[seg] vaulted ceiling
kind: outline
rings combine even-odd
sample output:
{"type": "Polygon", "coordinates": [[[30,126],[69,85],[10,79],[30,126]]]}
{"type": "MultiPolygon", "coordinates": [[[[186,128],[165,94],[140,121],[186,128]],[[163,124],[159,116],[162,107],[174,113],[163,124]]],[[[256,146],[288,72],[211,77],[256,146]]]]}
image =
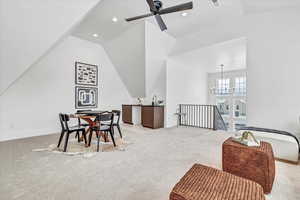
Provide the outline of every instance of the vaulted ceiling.
{"type": "MultiPolygon", "coordinates": [[[[209,0],[193,0],[194,4],[194,9],[186,12],[189,14],[185,17],[181,16],[181,13],[174,13],[162,16],[168,27],[167,33],[177,38],[183,37],[187,35],[207,29],[220,21],[228,20],[229,21],[239,18],[246,15],[294,7],[299,6],[300,8],[300,0],[219,0],[219,6],[217,7],[209,0]]],[[[138,23],[142,23],[143,19],[138,21],[129,23],[124,20],[125,18],[143,14],[149,13],[149,9],[146,0],[103,0],[83,21],[74,31],[74,35],[90,40],[103,42],[111,39],[138,23]],[[118,21],[114,23],[112,20],[113,17],[117,17],[118,21]],[[100,36],[96,38],[93,36],[96,32],[100,36]]],[[[164,7],[167,7],[187,2],[192,0],[162,0],[164,7]]],[[[156,24],[155,20],[151,17],[146,19],[148,21],[156,24]]]]}
{"type": "MultiPolygon", "coordinates": [[[[149,8],[145,0],[103,0],[99,6],[93,10],[75,31],[75,35],[88,39],[94,40],[93,35],[95,33],[99,34],[99,38],[96,38],[96,40],[109,40],[137,23],[141,23],[143,19],[138,21],[129,23],[125,21],[125,18],[131,17],[142,14],[149,13],[149,8]],[[113,17],[119,18],[117,23],[112,22],[113,17]]],[[[222,2],[219,7],[215,7],[213,3],[208,0],[194,0],[194,9],[186,12],[189,14],[185,17],[181,16],[181,13],[174,13],[162,16],[168,27],[167,33],[175,37],[180,37],[195,31],[198,31],[201,27],[208,26],[215,23],[222,18],[234,18],[240,16],[243,12],[241,4],[239,0],[227,0],[222,2]]],[[[167,7],[191,1],[192,0],[162,0],[163,4],[163,7],[167,7]]],[[[147,21],[157,24],[152,17],[146,19],[147,21]]]]}
{"type": "Polygon", "coordinates": [[[207,47],[201,48],[194,50],[175,56],[171,56],[171,58],[179,62],[183,62],[186,66],[197,67],[205,67],[206,71],[211,73],[215,72],[219,72],[221,63],[225,66],[224,69],[226,71],[237,70],[246,68],[246,46],[247,42],[246,38],[240,38],[216,44],[207,47]]]}
{"type": "Polygon", "coordinates": [[[263,12],[267,12],[277,10],[282,10],[282,9],[298,7],[300,6],[300,1],[298,0],[241,0],[245,13],[249,14],[254,13],[263,12]]]}

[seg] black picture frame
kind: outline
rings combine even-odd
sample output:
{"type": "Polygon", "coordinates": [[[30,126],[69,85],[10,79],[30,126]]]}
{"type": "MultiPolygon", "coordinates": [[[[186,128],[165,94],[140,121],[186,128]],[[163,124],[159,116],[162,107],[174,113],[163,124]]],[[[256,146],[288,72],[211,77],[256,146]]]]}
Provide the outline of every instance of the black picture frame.
{"type": "Polygon", "coordinates": [[[90,87],[76,86],[75,89],[75,109],[92,108],[97,108],[98,106],[98,88],[96,87],[90,87]],[[95,97],[94,102],[95,102],[94,104],[86,105],[82,105],[80,102],[79,98],[79,94],[80,90],[89,90],[94,91],[95,95],[93,96],[95,97]]]}
{"type": "Polygon", "coordinates": [[[92,86],[97,87],[98,85],[98,66],[96,65],[94,65],[86,63],[76,61],[75,64],[75,84],[77,85],[92,86]],[[88,67],[94,69],[96,71],[95,74],[95,83],[84,83],[80,81],[79,80],[80,77],[78,77],[79,66],[83,66],[82,65],[86,66],[88,69],[88,67]]]}

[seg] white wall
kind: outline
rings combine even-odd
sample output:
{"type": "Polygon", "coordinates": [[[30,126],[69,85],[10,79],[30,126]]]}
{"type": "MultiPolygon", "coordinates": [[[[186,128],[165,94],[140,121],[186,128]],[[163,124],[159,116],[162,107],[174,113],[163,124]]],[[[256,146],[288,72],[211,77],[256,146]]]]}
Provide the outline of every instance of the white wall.
{"type": "Polygon", "coordinates": [[[246,68],[246,38],[239,38],[237,39],[215,44],[207,47],[198,48],[198,49],[174,56],[172,56],[168,62],[167,77],[167,126],[172,126],[176,124],[176,118],[174,115],[179,104],[189,103],[194,104],[204,104],[211,103],[208,98],[208,85],[207,72],[220,72],[218,65],[223,64],[225,65],[225,70],[236,70],[246,68]]]}
{"type": "Polygon", "coordinates": [[[185,63],[183,63],[179,60],[169,59],[167,63],[167,93],[166,116],[166,127],[176,126],[177,122],[177,119],[175,115],[177,109],[179,104],[206,104],[207,100],[207,72],[205,67],[200,64],[195,66],[190,66],[185,63]]]}
{"type": "Polygon", "coordinates": [[[299,58],[300,46],[300,25],[299,21],[300,17],[299,10],[289,10],[287,11],[261,14],[253,16],[251,20],[251,26],[248,31],[248,51],[247,58],[248,76],[247,81],[248,89],[247,110],[248,125],[251,125],[284,130],[299,134],[300,130],[299,120],[300,112],[300,95],[299,90],[300,80],[299,76],[300,72],[299,58]]]}
{"type": "Polygon", "coordinates": [[[75,112],[75,82],[74,77],[75,61],[79,61],[87,63],[95,64],[99,66],[99,104],[98,109],[121,109],[121,104],[126,103],[131,103],[131,98],[127,90],[106,53],[101,46],[75,37],[68,37],[26,72],[4,95],[0,97],[1,112],[0,113],[0,141],[5,140],[59,132],[60,128],[58,121],[58,113],[62,112],[71,113],[75,112]]]}
{"type": "Polygon", "coordinates": [[[153,95],[155,95],[161,100],[166,100],[166,65],[169,53],[176,41],[173,37],[164,32],[161,31],[158,26],[153,24],[146,21],[145,24],[145,31],[146,65],[146,96],[145,103],[151,103],[153,95]]]}
{"type": "Polygon", "coordinates": [[[84,18],[84,17],[100,0],[32,0],[0,0],[0,25],[1,29],[0,40],[0,67],[1,71],[0,76],[0,95],[25,71],[50,49],[78,23],[84,18]]]}
{"type": "Polygon", "coordinates": [[[128,30],[123,33],[119,36],[108,42],[104,46],[106,51],[111,59],[119,74],[121,78],[126,86],[132,97],[146,97],[145,68],[145,24],[141,23],[137,24],[128,30]]]}

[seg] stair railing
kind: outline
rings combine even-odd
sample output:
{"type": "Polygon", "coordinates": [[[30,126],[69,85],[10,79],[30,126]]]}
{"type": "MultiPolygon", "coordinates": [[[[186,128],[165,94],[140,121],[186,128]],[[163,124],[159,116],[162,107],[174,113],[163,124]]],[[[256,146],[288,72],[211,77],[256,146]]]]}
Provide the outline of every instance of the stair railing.
{"type": "Polygon", "coordinates": [[[179,119],[179,125],[181,126],[185,126],[202,128],[216,130],[227,130],[227,127],[216,105],[208,105],[188,104],[179,104],[179,111],[180,115],[178,115],[179,119]]]}

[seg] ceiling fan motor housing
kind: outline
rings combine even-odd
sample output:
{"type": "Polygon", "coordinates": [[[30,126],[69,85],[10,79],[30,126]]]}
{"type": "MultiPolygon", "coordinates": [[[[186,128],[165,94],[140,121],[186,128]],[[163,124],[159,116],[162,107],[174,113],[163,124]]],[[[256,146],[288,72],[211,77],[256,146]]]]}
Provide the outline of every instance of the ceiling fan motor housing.
{"type": "Polygon", "coordinates": [[[163,4],[161,1],[157,0],[154,1],[154,6],[156,7],[157,11],[158,11],[162,8],[163,4]]]}
{"type": "Polygon", "coordinates": [[[150,9],[150,12],[152,13],[149,13],[135,17],[127,18],[126,21],[132,21],[142,19],[148,17],[155,16],[155,18],[161,30],[162,31],[163,31],[167,30],[167,27],[162,18],[161,15],[163,15],[176,12],[180,12],[184,10],[188,10],[193,8],[193,3],[192,1],[174,6],[162,9],[163,5],[163,3],[159,0],[146,0],[147,3],[150,9]]]}

